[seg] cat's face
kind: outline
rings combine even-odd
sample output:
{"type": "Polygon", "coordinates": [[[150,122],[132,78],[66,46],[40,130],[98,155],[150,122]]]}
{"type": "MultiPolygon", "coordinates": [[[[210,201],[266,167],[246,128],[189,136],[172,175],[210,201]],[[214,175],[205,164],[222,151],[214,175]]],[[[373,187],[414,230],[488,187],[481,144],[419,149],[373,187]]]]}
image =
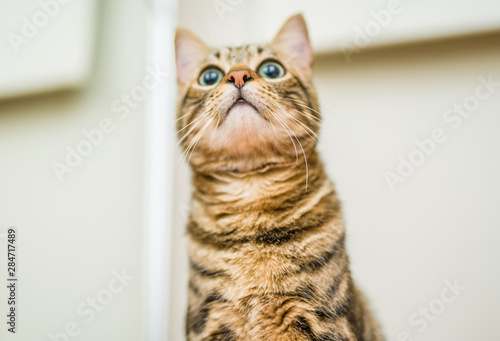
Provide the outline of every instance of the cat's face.
{"type": "Polygon", "coordinates": [[[316,94],[311,84],[312,64],[312,53],[304,20],[299,14],[286,22],[271,44],[263,45],[250,45],[232,48],[210,49],[188,30],[178,29],[176,37],[176,57],[179,89],[181,94],[177,120],[178,134],[186,156],[194,167],[209,164],[236,170],[251,170],[270,163],[289,162],[305,155],[315,146],[319,127],[319,111],[316,94]]]}

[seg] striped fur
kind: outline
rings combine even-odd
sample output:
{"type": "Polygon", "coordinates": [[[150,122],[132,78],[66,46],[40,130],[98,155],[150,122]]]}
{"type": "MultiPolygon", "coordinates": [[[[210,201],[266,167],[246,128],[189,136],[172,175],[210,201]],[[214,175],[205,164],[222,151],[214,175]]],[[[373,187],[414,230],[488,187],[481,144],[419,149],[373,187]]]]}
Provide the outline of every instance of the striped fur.
{"type": "Polygon", "coordinates": [[[340,205],[333,185],[326,175],[316,148],[320,117],[318,101],[311,79],[306,52],[282,43],[279,37],[292,32],[300,41],[301,28],[308,47],[307,33],[302,17],[296,15],[288,21],[272,43],[214,50],[206,47],[201,41],[185,30],[178,32],[176,40],[180,95],[177,123],[182,147],[193,171],[193,188],[192,208],[188,224],[190,268],[189,299],[186,326],[187,339],[191,341],[282,340],[340,341],[349,340],[379,341],[384,339],[362,295],[356,288],[351,277],[345,246],[345,231],[340,205]],[[287,69],[283,79],[268,81],[258,74],[258,68],[263,60],[277,60],[287,69]],[[204,87],[197,83],[199,73],[212,64],[224,72],[224,78],[213,87],[204,87]],[[228,73],[235,67],[248,69],[252,81],[239,90],[228,79],[228,73]],[[250,104],[246,111],[231,111],[236,96],[242,96],[250,104]],[[184,44],[189,44],[192,49],[183,54],[184,44]],[[182,58],[192,59],[190,64],[182,58]]]}

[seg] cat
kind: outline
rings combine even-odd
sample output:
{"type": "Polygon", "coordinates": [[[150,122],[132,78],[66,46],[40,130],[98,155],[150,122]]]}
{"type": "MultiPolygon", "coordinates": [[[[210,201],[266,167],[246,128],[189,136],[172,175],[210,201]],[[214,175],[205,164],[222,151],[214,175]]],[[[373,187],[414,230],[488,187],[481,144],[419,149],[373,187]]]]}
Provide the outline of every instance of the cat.
{"type": "Polygon", "coordinates": [[[186,336],[188,341],[285,340],[354,340],[375,341],[384,340],[378,324],[361,293],[356,288],[351,277],[344,241],[345,237],[344,226],[340,205],[333,186],[326,174],[316,148],[321,116],[316,92],[311,82],[313,55],[304,18],[299,14],[289,18],[270,44],[212,49],[187,29],[178,28],[175,39],[178,86],[180,93],[177,120],[180,144],[193,172],[192,179],[194,190],[188,226],[190,272],[186,336]]]}

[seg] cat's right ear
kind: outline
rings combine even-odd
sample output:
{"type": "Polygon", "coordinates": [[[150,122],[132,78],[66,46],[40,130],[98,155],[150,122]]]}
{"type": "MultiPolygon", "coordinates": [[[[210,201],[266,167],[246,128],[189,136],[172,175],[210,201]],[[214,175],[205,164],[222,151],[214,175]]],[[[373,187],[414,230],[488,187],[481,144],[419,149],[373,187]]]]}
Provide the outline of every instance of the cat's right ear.
{"type": "Polygon", "coordinates": [[[183,28],[179,28],[176,30],[175,41],[175,48],[176,60],[177,74],[179,85],[184,86],[195,76],[193,73],[199,66],[210,52],[211,50],[202,40],[189,30],[183,28]]]}
{"type": "Polygon", "coordinates": [[[312,75],[313,54],[310,42],[306,23],[304,18],[300,13],[289,18],[282,27],[274,39],[272,44],[287,56],[295,61],[305,75],[310,76],[312,75]]]}

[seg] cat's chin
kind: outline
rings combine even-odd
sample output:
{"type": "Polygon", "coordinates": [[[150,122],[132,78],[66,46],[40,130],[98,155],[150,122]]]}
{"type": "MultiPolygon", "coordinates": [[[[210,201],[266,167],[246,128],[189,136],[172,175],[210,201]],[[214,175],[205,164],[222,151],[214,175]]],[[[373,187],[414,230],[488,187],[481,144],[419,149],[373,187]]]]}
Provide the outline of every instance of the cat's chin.
{"type": "Polygon", "coordinates": [[[263,118],[255,107],[247,102],[241,101],[243,102],[237,101],[228,111],[224,120],[221,125],[224,130],[239,131],[240,133],[250,131],[257,129],[262,128],[264,122],[263,118]]]}
{"type": "Polygon", "coordinates": [[[257,149],[261,149],[273,136],[269,124],[266,120],[258,111],[254,106],[246,102],[240,102],[234,104],[228,111],[224,119],[217,128],[216,133],[212,135],[211,142],[211,147],[218,150],[235,155],[240,154],[247,154],[252,153],[257,149]]]}
{"type": "Polygon", "coordinates": [[[244,100],[238,100],[237,102],[232,105],[229,109],[227,113],[226,118],[227,119],[231,116],[235,116],[240,117],[240,120],[247,120],[246,116],[251,115],[259,115],[259,113],[257,109],[252,105],[248,102],[244,100]]]}

